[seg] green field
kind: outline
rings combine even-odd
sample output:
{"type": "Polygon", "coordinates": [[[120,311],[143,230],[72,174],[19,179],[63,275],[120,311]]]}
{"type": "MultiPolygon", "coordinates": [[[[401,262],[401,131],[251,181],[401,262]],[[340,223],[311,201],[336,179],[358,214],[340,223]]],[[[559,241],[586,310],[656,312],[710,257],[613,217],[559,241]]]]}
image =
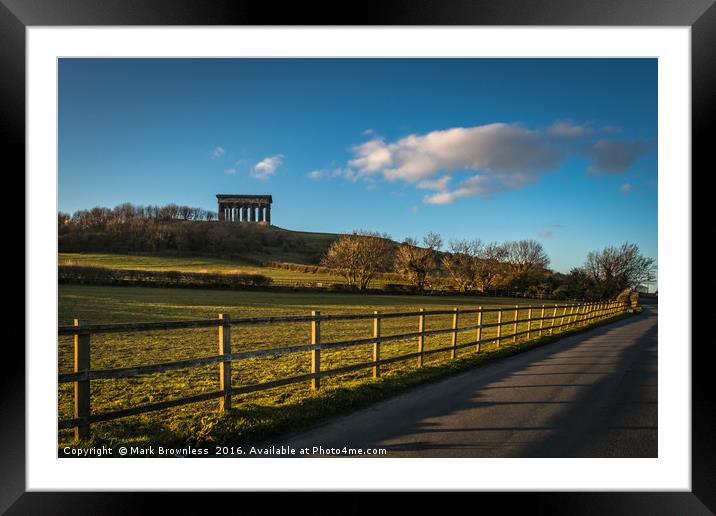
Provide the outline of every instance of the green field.
{"type": "Polygon", "coordinates": [[[343,281],[340,277],[324,273],[314,273],[289,270],[277,267],[266,267],[258,265],[239,259],[227,259],[207,257],[179,257],[148,255],[134,255],[91,253],[59,253],[58,260],[59,265],[72,265],[102,267],[113,269],[125,269],[156,271],[170,271],[229,274],[244,273],[260,274],[271,277],[275,281],[287,281],[338,282],[343,281]]]}
{"type": "MultiPolygon", "coordinates": [[[[59,325],[70,324],[75,317],[89,323],[111,323],[213,318],[222,312],[234,318],[273,315],[309,315],[311,310],[320,310],[322,314],[388,312],[458,307],[533,305],[544,302],[522,299],[468,297],[255,292],[59,285],[59,325]]],[[[373,380],[369,369],[322,380],[322,388],[316,395],[305,382],[234,397],[234,409],[227,418],[216,413],[217,401],[200,403],[93,425],[94,443],[218,442],[229,438],[236,445],[291,426],[296,421],[309,422],[315,412],[317,418],[323,415],[322,408],[340,398],[342,410],[348,409],[371,389],[380,389],[410,377],[413,382],[429,376],[430,366],[416,373],[415,361],[411,360],[383,366],[381,379],[373,380]]],[[[91,368],[115,368],[215,355],[218,341],[216,328],[97,335],[92,337],[91,368]]],[[[94,414],[218,389],[218,368],[214,365],[116,380],[92,381],[92,410],[94,414]]],[[[233,362],[232,385],[239,386],[274,380],[310,372],[310,354],[306,352],[233,362]]],[[[232,352],[310,343],[310,323],[283,323],[263,326],[238,326],[232,330],[232,352]]],[[[371,337],[373,320],[322,323],[322,342],[371,337]]],[[[372,345],[322,351],[321,368],[325,370],[372,360],[372,345]]],[[[418,331],[418,317],[382,320],[382,335],[418,331]]],[[[59,372],[72,371],[72,337],[59,337],[59,372]]],[[[416,351],[416,340],[383,344],[381,352],[383,359],[416,351]]],[[[72,384],[62,384],[59,390],[59,418],[70,418],[72,413],[72,384]]],[[[426,330],[448,328],[453,323],[451,314],[426,317],[426,330]]],[[[426,356],[426,366],[454,363],[447,352],[426,356]]],[[[450,335],[426,337],[426,350],[449,345],[450,335]]],[[[464,315],[459,326],[475,325],[476,314],[464,315]]],[[[60,445],[72,442],[72,432],[60,431],[60,445]]],[[[487,356],[494,351],[494,344],[483,345],[480,356],[487,356]]],[[[459,352],[468,359],[477,355],[471,346],[459,352]]],[[[471,331],[459,335],[462,342],[476,339],[471,331]]],[[[496,313],[484,315],[483,323],[495,322],[496,313]]],[[[483,329],[483,338],[494,336],[496,328],[483,329]]],[[[508,310],[502,321],[512,321],[514,311],[508,310]]],[[[512,326],[504,326],[503,335],[512,333],[512,326]]],[[[512,343],[510,338],[503,340],[503,347],[512,343]]],[[[524,309],[519,318],[527,317],[524,309]]]]}

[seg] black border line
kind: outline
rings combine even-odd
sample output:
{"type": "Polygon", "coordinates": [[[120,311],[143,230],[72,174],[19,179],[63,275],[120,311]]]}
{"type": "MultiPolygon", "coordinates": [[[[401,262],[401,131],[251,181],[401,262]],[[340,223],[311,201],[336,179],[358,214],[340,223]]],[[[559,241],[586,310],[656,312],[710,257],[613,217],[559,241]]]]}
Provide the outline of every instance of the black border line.
{"type": "MultiPolygon", "coordinates": [[[[281,4],[223,0],[0,0],[0,141],[6,144],[5,170],[25,169],[25,27],[32,26],[89,25],[315,25],[543,25],[690,26],[692,30],[692,170],[714,170],[713,146],[707,132],[714,120],[716,89],[716,6],[712,0],[395,0],[325,3],[285,2],[281,4]]],[[[549,493],[551,492],[450,494],[475,504],[475,497],[500,504],[500,513],[529,505],[529,511],[557,514],[711,514],[716,508],[716,413],[712,391],[712,364],[708,361],[706,342],[692,348],[692,492],[549,493]]],[[[0,472],[0,510],[12,514],[144,514],[153,503],[162,503],[167,513],[174,504],[176,514],[194,513],[192,505],[200,498],[191,493],[25,493],[25,361],[23,348],[8,345],[12,360],[6,355],[0,387],[0,472]]],[[[373,508],[377,494],[350,494],[342,499],[342,512],[364,512],[373,508]]],[[[266,503],[261,493],[240,493],[242,503],[266,503]]],[[[237,499],[235,493],[208,493],[215,504],[237,499]]],[[[706,315],[707,306],[694,303],[692,321],[706,315]]],[[[323,509],[311,511],[320,513],[329,508],[332,497],[324,493],[323,509]]],[[[424,507],[424,496],[412,494],[412,501],[424,507]]],[[[705,218],[693,217],[695,225],[705,218]]],[[[293,496],[305,499],[307,492],[293,496]]],[[[709,258],[694,254],[696,260],[709,258]]],[[[713,213],[704,213],[709,221],[713,213]]]]}

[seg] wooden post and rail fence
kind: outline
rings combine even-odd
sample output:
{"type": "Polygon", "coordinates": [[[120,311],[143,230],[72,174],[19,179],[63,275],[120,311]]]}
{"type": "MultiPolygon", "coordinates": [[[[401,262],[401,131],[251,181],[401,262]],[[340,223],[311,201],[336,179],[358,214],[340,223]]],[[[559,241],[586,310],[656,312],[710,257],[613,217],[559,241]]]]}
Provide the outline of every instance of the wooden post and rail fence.
{"type": "Polygon", "coordinates": [[[321,315],[320,311],[313,311],[310,316],[281,316],[233,318],[221,313],[216,319],[163,322],[105,324],[87,324],[77,319],[72,326],[60,326],[57,334],[61,336],[74,336],[74,372],[58,374],[58,383],[74,383],[74,413],[72,418],[58,421],[58,429],[74,429],[76,439],[89,438],[91,424],[218,398],[220,411],[230,410],[232,396],[274,388],[300,382],[310,382],[312,389],[320,389],[321,379],[364,369],[372,369],[373,378],[379,378],[381,365],[417,358],[417,366],[422,368],[426,355],[449,351],[451,359],[457,359],[459,349],[474,347],[479,353],[481,344],[492,342],[499,348],[503,340],[511,337],[514,343],[518,336],[526,335],[528,339],[536,332],[540,338],[546,333],[610,317],[628,310],[629,303],[605,302],[564,305],[541,306],[539,317],[533,317],[533,307],[501,307],[442,310],[386,313],[321,315]],[[140,366],[98,370],[90,367],[91,347],[91,335],[98,334],[218,327],[218,355],[140,366]],[[102,413],[91,413],[91,380],[125,378],[180,369],[218,364],[219,390],[102,413]],[[311,373],[245,386],[231,387],[231,362],[253,358],[310,352],[311,360],[311,373]],[[231,352],[231,330],[232,326],[263,325],[298,322],[309,322],[311,326],[311,344],[240,352],[231,352]],[[329,321],[369,320],[373,319],[373,335],[369,338],[327,342],[321,341],[321,323],[329,321]],[[363,345],[373,345],[373,361],[325,370],[321,370],[321,350],[331,350],[363,345]],[[381,335],[381,321],[385,319],[417,317],[419,331],[390,335],[381,335]],[[417,351],[389,358],[381,358],[381,344],[417,338],[417,351]],[[426,330],[427,316],[452,315],[452,324],[450,328],[426,330]],[[450,334],[450,346],[425,350],[425,337],[450,334]],[[475,331],[476,340],[459,343],[459,333],[475,331]],[[460,327],[458,322],[471,315],[476,316],[476,324],[460,327]],[[482,329],[496,327],[496,336],[483,338],[482,329]],[[496,322],[487,324],[483,319],[483,314],[497,313],[496,322]],[[503,323],[503,312],[514,311],[514,319],[503,323]],[[512,325],[513,334],[502,335],[503,325],[512,325]],[[517,332],[518,324],[527,323],[527,330],[517,332]],[[527,310],[527,318],[519,319],[520,310],[527,310]]]}

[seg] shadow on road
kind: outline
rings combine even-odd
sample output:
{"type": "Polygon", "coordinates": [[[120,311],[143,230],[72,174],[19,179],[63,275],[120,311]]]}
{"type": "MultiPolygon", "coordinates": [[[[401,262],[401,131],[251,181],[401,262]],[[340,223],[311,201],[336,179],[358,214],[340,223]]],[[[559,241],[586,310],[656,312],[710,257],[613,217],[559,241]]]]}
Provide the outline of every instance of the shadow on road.
{"type": "Polygon", "coordinates": [[[338,419],[314,430],[286,439],[284,443],[297,448],[318,445],[325,447],[378,447],[387,449],[387,456],[484,457],[657,457],[657,307],[648,307],[643,314],[556,342],[412,391],[338,419]]]}

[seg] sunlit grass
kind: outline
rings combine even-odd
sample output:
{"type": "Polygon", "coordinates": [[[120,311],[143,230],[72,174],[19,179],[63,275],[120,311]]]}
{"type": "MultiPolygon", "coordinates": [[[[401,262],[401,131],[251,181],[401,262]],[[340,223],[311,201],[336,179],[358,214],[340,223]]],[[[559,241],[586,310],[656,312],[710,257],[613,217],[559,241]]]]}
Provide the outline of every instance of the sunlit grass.
{"type": "Polygon", "coordinates": [[[324,272],[316,273],[296,271],[275,267],[266,267],[258,265],[239,259],[230,259],[206,257],[179,257],[148,255],[131,255],[96,253],[59,253],[58,260],[58,265],[68,265],[89,266],[125,270],[172,271],[203,273],[242,274],[261,274],[279,281],[311,281],[340,282],[341,278],[324,272]]]}

